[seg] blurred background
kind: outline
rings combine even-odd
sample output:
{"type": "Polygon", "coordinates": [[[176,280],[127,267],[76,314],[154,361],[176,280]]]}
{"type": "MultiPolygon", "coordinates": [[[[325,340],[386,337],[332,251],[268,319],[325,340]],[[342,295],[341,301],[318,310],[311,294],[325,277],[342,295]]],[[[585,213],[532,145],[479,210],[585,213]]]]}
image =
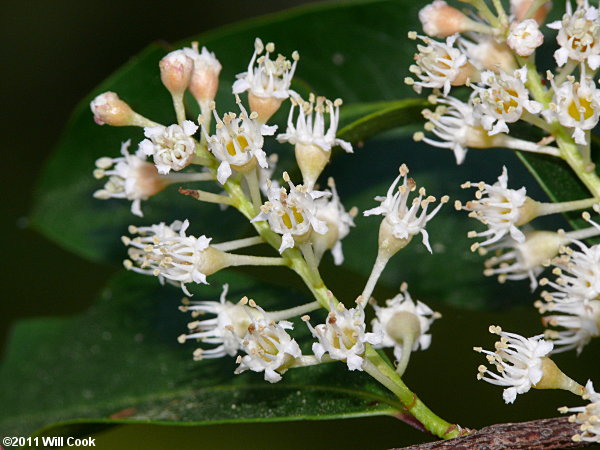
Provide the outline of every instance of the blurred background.
{"type": "MultiPolygon", "coordinates": [[[[71,112],[80,99],[115,70],[152,41],[161,40],[172,42],[236,21],[318,1],[290,0],[231,0],[227,2],[187,2],[172,0],[156,8],[142,0],[102,1],[32,0],[27,2],[5,1],[0,19],[1,53],[4,68],[0,85],[5,113],[2,123],[4,140],[3,159],[8,158],[2,184],[5,211],[2,222],[3,254],[1,259],[4,289],[0,303],[0,358],[4,350],[13,321],[32,316],[72,315],[85,310],[95,299],[98,292],[116,269],[91,263],[61,249],[29,228],[27,219],[37,180],[45,162],[58,140],[71,112]]],[[[97,449],[136,448],[140,446],[140,435],[144,437],[144,448],[239,448],[242,441],[245,448],[265,448],[266,442],[279,442],[278,448],[382,448],[422,441],[423,435],[389,417],[308,423],[262,424],[223,425],[201,427],[168,427],[141,425],[117,427],[97,435],[97,449]],[[369,430],[367,442],[358,432],[360,428],[369,430]]],[[[501,404],[499,391],[483,385],[481,391],[494,397],[494,405],[501,409],[487,417],[485,412],[471,411],[473,422],[489,423],[501,416],[516,420],[529,418],[541,397],[532,396],[521,401],[518,408],[509,409],[501,404]]],[[[414,381],[416,392],[426,390],[431,379],[440,376],[451,386],[453,366],[466,363],[452,359],[453,348],[442,345],[436,350],[443,359],[432,370],[431,378],[414,381]]],[[[446,323],[446,330],[466,329],[472,325],[473,315],[459,314],[446,323]]],[[[498,312],[482,317],[481,326],[498,321],[498,312]]],[[[445,401],[442,394],[431,400],[431,393],[426,396],[433,409],[445,401]]],[[[582,355],[583,366],[589,367],[593,350],[582,355]]],[[[477,366],[468,361],[470,371],[475,372],[477,366]]],[[[553,409],[546,409],[546,416],[556,415],[553,409]]],[[[480,395],[466,390],[465,397],[480,395]]],[[[520,314],[514,311],[503,311],[503,315],[520,314]]],[[[535,315],[529,306],[526,315],[535,315]]],[[[555,398],[547,404],[556,405],[555,398]]],[[[472,343],[460,342],[468,347],[472,343]]]]}
{"type": "Polygon", "coordinates": [[[187,2],[175,0],[156,8],[143,0],[74,2],[67,0],[34,0],[26,2],[2,2],[3,12],[0,18],[0,33],[3,70],[0,86],[4,111],[2,125],[5,168],[2,186],[5,202],[2,224],[3,245],[2,272],[5,276],[3,296],[0,302],[0,353],[4,350],[7,333],[13,321],[26,316],[69,314],[86,309],[114,269],[92,264],[60,249],[28,228],[27,218],[37,180],[44,164],[57,142],[74,108],[80,100],[105,78],[151,42],[159,40],[172,42],[243,19],[266,14],[318,0],[236,0],[225,2],[187,2]]]}

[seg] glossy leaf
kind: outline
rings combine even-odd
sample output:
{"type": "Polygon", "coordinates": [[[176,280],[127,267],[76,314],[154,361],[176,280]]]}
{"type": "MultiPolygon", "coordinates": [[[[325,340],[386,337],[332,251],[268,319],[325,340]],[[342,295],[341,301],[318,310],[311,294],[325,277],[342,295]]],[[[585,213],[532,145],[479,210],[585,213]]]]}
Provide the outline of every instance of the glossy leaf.
{"type": "MultiPolygon", "coordinates": [[[[262,374],[247,373],[234,377],[234,358],[194,362],[191,357],[194,344],[179,345],[175,337],[185,332],[190,316],[179,312],[176,306],[182,294],[176,288],[162,288],[154,278],[125,273],[117,276],[106,289],[94,307],[81,317],[60,319],[35,319],[21,323],[13,333],[7,358],[0,371],[3,384],[0,401],[5,406],[0,413],[0,427],[6,435],[27,435],[44,425],[59,422],[63,424],[92,420],[99,423],[149,422],[195,424],[246,421],[273,421],[322,418],[339,418],[392,413],[394,401],[367,375],[351,373],[335,364],[289,372],[282,383],[271,385],[263,380],[262,374]]],[[[285,296],[290,301],[299,302],[299,296],[290,291],[265,287],[238,273],[227,277],[215,277],[211,286],[204,289],[202,299],[213,300],[219,296],[220,281],[235,279],[229,298],[235,302],[243,295],[251,295],[267,308],[285,296]]],[[[306,340],[308,328],[299,320],[294,334],[306,340]]]]}
{"type": "MultiPolygon", "coordinates": [[[[363,3],[334,4],[303,8],[226,28],[187,40],[173,46],[180,47],[197,39],[217,54],[223,66],[217,103],[220,113],[234,108],[231,86],[237,73],[244,71],[251,56],[255,37],[276,42],[278,51],[288,55],[296,48],[301,55],[294,88],[304,95],[311,91],[331,98],[342,97],[350,119],[342,118],[350,140],[361,140],[393,125],[391,119],[404,122],[419,115],[413,103],[396,102],[412,92],[402,81],[406,71],[403,63],[409,60],[412,50],[406,43],[406,33],[413,25],[419,5],[401,6],[393,1],[367,1],[363,3]],[[365,118],[352,126],[347,122],[360,118],[364,111],[375,119],[365,124],[365,118]],[[311,23],[311,33],[306,33],[306,23],[311,23]]],[[[103,91],[115,91],[135,109],[144,115],[162,123],[170,123],[174,120],[169,93],[161,86],[157,62],[169,50],[156,44],[150,46],[105,81],[78,106],[54,155],[49,162],[37,192],[37,200],[31,217],[33,226],[64,247],[90,260],[118,262],[124,255],[118,239],[130,223],[145,224],[184,218],[202,223],[204,233],[218,239],[239,237],[245,228],[238,225],[232,213],[222,214],[218,223],[207,218],[214,217],[219,208],[204,205],[201,209],[189,199],[181,199],[174,186],[143,204],[144,219],[130,215],[128,202],[119,200],[101,201],[92,198],[92,193],[103,184],[91,176],[96,158],[108,155],[117,156],[121,142],[132,139],[133,149],[143,137],[140,129],[100,127],[94,123],[88,104],[94,96],[103,91]]],[[[283,169],[293,153],[288,145],[276,145],[268,149],[280,153],[283,169]]],[[[284,129],[287,112],[287,106],[275,116],[275,122],[284,129]]],[[[189,117],[197,117],[197,108],[191,100],[188,104],[189,117]]]]}

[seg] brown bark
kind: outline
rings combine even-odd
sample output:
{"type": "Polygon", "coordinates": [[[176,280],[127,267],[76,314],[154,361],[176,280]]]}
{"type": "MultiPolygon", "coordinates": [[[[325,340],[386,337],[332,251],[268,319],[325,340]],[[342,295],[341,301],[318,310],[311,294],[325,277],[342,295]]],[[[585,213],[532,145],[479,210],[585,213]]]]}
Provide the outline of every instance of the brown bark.
{"type": "Polygon", "coordinates": [[[453,439],[404,447],[400,450],[443,450],[447,449],[464,450],[470,449],[485,450],[510,450],[514,449],[533,450],[563,449],[579,448],[594,445],[589,443],[574,442],[571,437],[579,431],[579,424],[568,422],[568,416],[559,418],[541,419],[528,422],[516,423],[508,423],[491,425],[469,435],[453,439]]]}

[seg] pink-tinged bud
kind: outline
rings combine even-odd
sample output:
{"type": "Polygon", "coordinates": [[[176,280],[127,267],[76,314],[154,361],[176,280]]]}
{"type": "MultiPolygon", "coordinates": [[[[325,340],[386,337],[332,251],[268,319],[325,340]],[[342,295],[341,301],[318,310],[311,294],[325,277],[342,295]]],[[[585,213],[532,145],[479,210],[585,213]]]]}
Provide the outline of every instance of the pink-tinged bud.
{"type": "Polygon", "coordinates": [[[144,198],[150,197],[162,191],[169,185],[168,178],[159,174],[155,165],[146,161],[145,163],[138,168],[136,187],[141,197],[144,198]]]}
{"type": "MultiPolygon", "coordinates": [[[[511,13],[515,18],[515,20],[519,22],[525,19],[529,11],[530,7],[534,4],[535,0],[511,0],[511,13]]],[[[534,19],[540,26],[544,23],[547,16],[552,7],[552,1],[547,1],[547,2],[538,7],[534,14],[528,17],[534,19]]]]}
{"type": "Polygon", "coordinates": [[[117,94],[113,92],[106,92],[96,97],[90,104],[90,108],[94,115],[94,119],[97,124],[102,125],[107,124],[113,126],[129,126],[133,124],[135,114],[128,104],[119,98],[117,94]]]}
{"type": "Polygon", "coordinates": [[[419,18],[422,24],[423,30],[426,34],[432,37],[444,38],[452,35],[456,33],[461,33],[466,31],[470,31],[472,22],[466,15],[459,10],[450,6],[444,0],[436,0],[423,8],[419,12],[419,18]]]}
{"type": "Polygon", "coordinates": [[[183,50],[176,50],[166,55],[159,63],[162,83],[172,95],[182,95],[189,86],[194,66],[192,59],[187,56],[183,50]]]}
{"type": "Polygon", "coordinates": [[[184,48],[185,53],[193,62],[193,69],[189,86],[189,91],[198,102],[207,104],[214,100],[218,89],[219,81],[219,76],[222,66],[213,53],[208,51],[204,46],[200,53],[198,50],[198,42],[192,42],[192,48],[184,48]]]}
{"type": "Polygon", "coordinates": [[[518,67],[512,51],[506,43],[497,42],[493,39],[485,39],[476,44],[470,44],[467,48],[467,52],[469,57],[483,67],[483,69],[490,70],[497,73],[501,70],[507,73],[513,73],[518,67]]]}

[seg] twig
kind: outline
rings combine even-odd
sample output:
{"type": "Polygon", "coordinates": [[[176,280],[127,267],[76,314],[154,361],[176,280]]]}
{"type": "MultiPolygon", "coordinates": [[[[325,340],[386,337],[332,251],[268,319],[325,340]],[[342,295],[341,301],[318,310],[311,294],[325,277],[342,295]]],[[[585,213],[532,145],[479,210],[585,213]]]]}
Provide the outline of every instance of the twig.
{"type": "Polygon", "coordinates": [[[579,424],[568,422],[568,416],[559,418],[542,419],[526,422],[497,424],[486,427],[472,434],[458,438],[404,447],[400,450],[438,450],[451,449],[460,450],[475,449],[498,450],[519,449],[530,450],[566,449],[588,447],[593,443],[579,442],[574,442],[571,437],[579,431],[579,424]]]}

